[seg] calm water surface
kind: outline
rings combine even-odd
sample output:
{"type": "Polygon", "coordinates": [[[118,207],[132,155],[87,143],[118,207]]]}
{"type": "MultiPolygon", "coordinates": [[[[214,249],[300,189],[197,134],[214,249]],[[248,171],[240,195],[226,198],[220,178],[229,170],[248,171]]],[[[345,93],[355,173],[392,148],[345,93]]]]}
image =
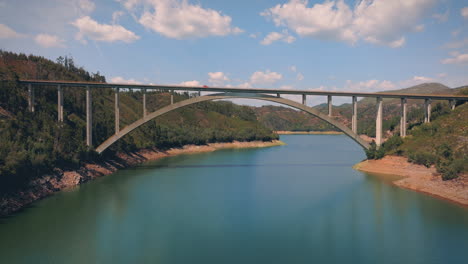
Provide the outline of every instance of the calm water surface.
{"type": "Polygon", "coordinates": [[[96,180],[72,191],[57,194],[12,217],[0,220],[0,263],[425,263],[468,263],[468,209],[413,192],[397,188],[389,184],[389,179],[367,175],[350,168],[365,157],[358,145],[346,137],[338,135],[288,135],[280,138],[289,145],[274,148],[220,151],[206,154],[173,157],[149,163],[96,180]]]}

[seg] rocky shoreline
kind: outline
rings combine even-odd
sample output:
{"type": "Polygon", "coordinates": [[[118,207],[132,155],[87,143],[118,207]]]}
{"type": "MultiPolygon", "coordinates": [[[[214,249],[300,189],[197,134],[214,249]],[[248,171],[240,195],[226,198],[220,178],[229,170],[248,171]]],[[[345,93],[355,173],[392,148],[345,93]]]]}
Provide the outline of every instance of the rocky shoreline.
{"type": "Polygon", "coordinates": [[[155,160],[166,157],[184,154],[192,154],[210,152],[223,149],[248,148],[258,148],[285,145],[282,141],[277,140],[270,142],[257,141],[247,142],[217,143],[211,143],[207,145],[198,146],[194,145],[187,145],[182,148],[176,148],[163,151],[156,149],[143,149],[139,151],[130,153],[118,153],[115,158],[97,163],[85,164],[77,170],[67,171],[56,169],[53,174],[46,175],[30,183],[27,188],[19,192],[0,199],[0,217],[4,217],[21,210],[36,201],[51,195],[56,192],[72,188],[96,178],[111,174],[119,170],[137,165],[147,161],[155,160]]]}
{"type": "Polygon", "coordinates": [[[424,166],[411,163],[404,157],[396,156],[386,156],[382,159],[378,160],[366,160],[355,165],[354,168],[360,171],[381,174],[394,175],[404,177],[394,181],[392,183],[399,187],[415,191],[453,202],[460,205],[468,207],[468,175],[461,175],[459,178],[448,181],[443,181],[440,175],[439,175],[434,167],[428,168],[424,166]]]}

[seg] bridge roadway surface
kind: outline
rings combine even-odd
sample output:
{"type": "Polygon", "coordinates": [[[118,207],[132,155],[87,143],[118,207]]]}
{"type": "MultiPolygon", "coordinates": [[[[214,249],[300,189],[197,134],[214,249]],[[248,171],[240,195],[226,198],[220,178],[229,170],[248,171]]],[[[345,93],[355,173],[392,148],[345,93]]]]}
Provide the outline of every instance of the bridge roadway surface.
{"type": "Polygon", "coordinates": [[[189,86],[167,85],[126,84],[109,83],[87,82],[59,81],[25,80],[20,80],[19,82],[23,84],[40,85],[54,85],[54,86],[58,85],[70,87],[110,88],[144,89],[151,90],[178,91],[214,92],[235,93],[270,94],[314,95],[323,96],[368,97],[395,98],[418,99],[447,100],[455,100],[468,101],[468,96],[459,95],[425,94],[415,94],[383,92],[375,93],[338,92],[323,91],[303,90],[266,89],[248,88],[238,88],[189,86]]]}
{"type": "Polygon", "coordinates": [[[31,86],[40,87],[57,86],[58,96],[58,121],[63,123],[63,87],[80,88],[86,88],[86,145],[91,148],[93,144],[92,133],[92,102],[91,89],[102,88],[115,88],[115,133],[96,148],[97,153],[101,153],[110,146],[124,136],[145,123],[161,115],[179,108],[205,101],[224,99],[249,98],[279,103],[304,111],[325,121],[342,131],[365,149],[369,149],[370,145],[361,138],[357,133],[357,97],[367,97],[376,98],[376,137],[375,141],[378,147],[382,144],[383,135],[382,131],[383,111],[382,98],[397,98],[401,99],[400,135],[405,138],[407,127],[406,115],[407,111],[407,99],[424,99],[425,118],[423,122],[430,122],[432,100],[449,100],[452,110],[456,107],[456,101],[468,101],[468,96],[460,95],[409,94],[405,93],[371,93],[337,92],[301,90],[263,89],[251,88],[247,89],[241,88],[228,88],[224,87],[159,85],[102,83],[92,82],[54,81],[32,80],[20,80],[19,83],[28,85],[28,104],[30,112],[34,112],[34,90],[31,86]],[[120,130],[119,89],[138,89],[143,91],[143,117],[120,130]],[[199,92],[198,96],[175,103],[171,92],[171,104],[151,113],[147,113],[146,104],[146,90],[152,90],[172,92],[176,91],[190,91],[199,92]],[[352,97],[352,129],[332,118],[332,96],[352,97]],[[328,97],[328,116],[306,105],[306,99],[307,95],[328,97]],[[282,97],[280,95],[302,95],[302,104],[282,97]],[[212,94],[201,96],[201,92],[208,92],[212,94]]]}

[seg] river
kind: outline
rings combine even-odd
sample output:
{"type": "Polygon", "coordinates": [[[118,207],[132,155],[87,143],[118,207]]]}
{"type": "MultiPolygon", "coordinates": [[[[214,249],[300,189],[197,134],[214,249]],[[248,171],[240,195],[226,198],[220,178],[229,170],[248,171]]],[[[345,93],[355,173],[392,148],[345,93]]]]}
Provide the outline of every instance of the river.
{"type": "Polygon", "coordinates": [[[0,219],[0,263],[249,263],[465,263],[468,258],[468,209],[425,195],[398,188],[389,184],[393,177],[373,176],[351,169],[353,165],[365,158],[364,150],[344,135],[284,135],[280,138],[288,145],[261,149],[225,150],[202,154],[171,157],[148,163],[101,178],[70,191],[62,192],[41,201],[11,217],[0,219]]]}

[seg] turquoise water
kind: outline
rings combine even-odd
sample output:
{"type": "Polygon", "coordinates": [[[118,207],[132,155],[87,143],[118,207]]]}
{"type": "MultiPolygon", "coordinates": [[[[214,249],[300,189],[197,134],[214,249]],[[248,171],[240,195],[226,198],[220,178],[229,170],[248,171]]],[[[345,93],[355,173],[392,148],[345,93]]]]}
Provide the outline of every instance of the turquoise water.
{"type": "Polygon", "coordinates": [[[392,186],[387,178],[370,176],[352,169],[352,165],[364,159],[364,153],[356,143],[342,135],[289,135],[280,137],[287,145],[273,148],[219,151],[211,153],[167,158],[122,171],[86,184],[72,191],[60,193],[42,201],[12,217],[0,220],[0,263],[425,263],[465,263],[468,258],[468,210],[441,200],[392,186]]]}

